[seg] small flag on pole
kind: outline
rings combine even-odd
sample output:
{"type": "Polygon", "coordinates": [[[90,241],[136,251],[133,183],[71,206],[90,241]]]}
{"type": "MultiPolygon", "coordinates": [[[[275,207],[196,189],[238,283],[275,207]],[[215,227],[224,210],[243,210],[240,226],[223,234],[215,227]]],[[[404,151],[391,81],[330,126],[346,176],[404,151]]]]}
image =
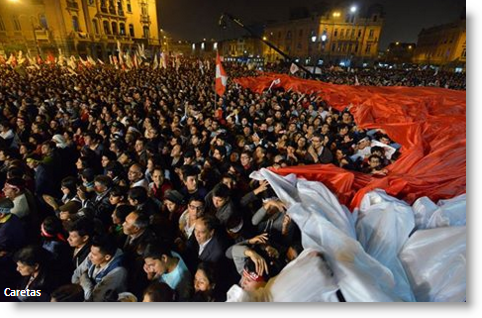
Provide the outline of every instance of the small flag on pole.
{"type": "Polygon", "coordinates": [[[268,89],[268,91],[271,91],[271,88],[276,85],[279,85],[281,82],[280,78],[278,78],[274,80],[273,81],[268,89]]]}
{"type": "Polygon", "coordinates": [[[221,59],[218,52],[216,58],[216,70],[215,85],[215,89],[216,93],[220,96],[223,96],[225,92],[227,84],[227,80],[228,78],[226,73],[222,65],[221,60],[221,59]]]}

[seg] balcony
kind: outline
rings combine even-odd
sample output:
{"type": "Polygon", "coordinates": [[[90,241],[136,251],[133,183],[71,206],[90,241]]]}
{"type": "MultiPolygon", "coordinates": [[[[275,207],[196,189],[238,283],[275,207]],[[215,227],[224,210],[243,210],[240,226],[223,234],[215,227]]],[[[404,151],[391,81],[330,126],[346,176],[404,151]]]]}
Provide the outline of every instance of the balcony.
{"type": "Polygon", "coordinates": [[[37,29],[39,30],[35,30],[35,36],[37,40],[42,41],[49,41],[50,37],[50,31],[49,31],[46,29],[37,29]]]}
{"type": "Polygon", "coordinates": [[[150,19],[149,15],[142,15],[140,21],[141,23],[146,24],[150,24],[150,19]]]}
{"type": "Polygon", "coordinates": [[[67,9],[72,10],[74,10],[78,11],[79,9],[78,3],[77,2],[72,0],[69,0],[65,3],[67,3],[67,9]]]}
{"type": "Polygon", "coordinates": [[[89,34],[85,32],[76,31],[72,31],[69,35],[69,37],[80,41],[86,41],[90,40],[89,34]]]}

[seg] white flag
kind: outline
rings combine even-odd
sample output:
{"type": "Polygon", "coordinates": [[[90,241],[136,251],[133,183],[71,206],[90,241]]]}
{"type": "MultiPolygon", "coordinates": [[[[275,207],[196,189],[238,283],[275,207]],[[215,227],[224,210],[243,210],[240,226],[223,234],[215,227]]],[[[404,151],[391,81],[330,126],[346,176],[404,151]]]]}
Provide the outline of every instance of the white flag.
{"type": "Polygon", "coordinates": [[[271,91],[271,88],[275,85],[277,85],[281,83],[281,82],[280,78],[278,78],[274,80],[273,81],[268,89],[268,91],[271,91]]]}
{"type": "Polygon", "coordinates": [[[290,67],[290,72],[291,74],[295,74],[299,69],[299,68],[296,64],[292,63],[290,67]]]}
{"type": "Polygon", "coordinates": [[[156,70],[159,66],[157,55],[156,53],[155,55],[153,65],[153,70],[156,70]]]}

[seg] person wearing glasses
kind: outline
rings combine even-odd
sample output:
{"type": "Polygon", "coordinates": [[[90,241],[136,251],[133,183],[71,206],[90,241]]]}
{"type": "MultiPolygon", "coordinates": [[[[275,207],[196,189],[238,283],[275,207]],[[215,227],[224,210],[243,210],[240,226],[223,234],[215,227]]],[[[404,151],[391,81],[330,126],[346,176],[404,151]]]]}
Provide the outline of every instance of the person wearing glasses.
{"type": "Polygon", "coordinates": [[[333,162],[333,155],[330,149],[325,146],[323,142],[324,140],[324,136],[316,132],[311,139],[311,144],[308,148],[305,158],[306,163],[310,163],[319,164],[317,163],[326,164],[333,162]]]}
{"type": "Polygon", "coordinates": [[[194,231],[196,220],[204,215],[204,210],[205,208],[204,201],[200,196],[191,197],[188,203],[187,208],[181,216],[179,220],[179,226],[180,234],[179,236],[181,240],[186,241],[190,238],[194,231]]]}

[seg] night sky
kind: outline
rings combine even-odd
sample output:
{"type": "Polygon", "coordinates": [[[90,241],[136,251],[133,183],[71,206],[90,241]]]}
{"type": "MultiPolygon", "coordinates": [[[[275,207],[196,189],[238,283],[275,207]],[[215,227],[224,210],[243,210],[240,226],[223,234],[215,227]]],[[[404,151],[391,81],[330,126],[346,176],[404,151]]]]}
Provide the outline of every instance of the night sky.
{"type": "MultiPolygon", "coordinates": [[[[217,40],[238,37],[244,33],[239,27],[230,24],[225,31],[218,26],[218,21],[222,12],[228,12],[237,17],[247,25],[261,22],[267,20],[275,20],[280,21],[288,19],[290,8],[298,6],[309,6],[323,1],[315,0],[158,0],[158,5],[160,28],[164,29],[171,38],[193,41],[200,41],[204,38],[217,40]]],[[[348,2],[348,6],[352,3],[361,6],[377,3],[383,4],[385,11],[385,23],[381,39],[380,49],[385,49],[391,41],[412,42],[416,43],[418,34],[421,29],[440,24],[451,22],[458,19],[465,6],[465,1],[455,0],[367,0],[348,2]]]]}

